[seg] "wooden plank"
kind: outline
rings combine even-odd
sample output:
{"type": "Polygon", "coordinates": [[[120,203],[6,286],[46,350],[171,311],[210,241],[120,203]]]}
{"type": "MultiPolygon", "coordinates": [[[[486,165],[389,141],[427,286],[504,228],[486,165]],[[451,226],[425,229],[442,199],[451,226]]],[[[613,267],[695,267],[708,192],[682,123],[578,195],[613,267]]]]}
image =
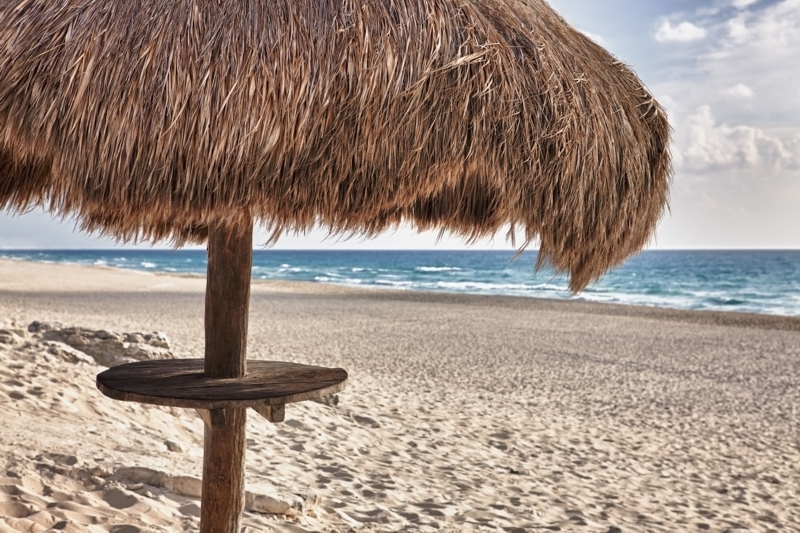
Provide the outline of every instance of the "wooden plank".
{"type": "Polygon", "coordinates": [[[212,429],[219,429],[225,427],[226,424],[225,413],[223,409],[198,409],[196,410],[206,425],[207,428],[212,429]]]}
{"type": "Polygon", "coordinates": [[[264,405],[252,407],[257,413],[270,422],[275,423],[279,423],[285,421],[285,405],[264,405]]]}
{"type": "MultiPolygon", "coordinates": [[[[208,269],[205,308],[205,340],[204,379],[237,380],[247,376],[246,348],[252,261],[252,220],[243,227],[216,225],[209,226],[208,253],[208,269]]],[[[205,428],[200,533],[239,533],[241,518],[245,503],[244,468],[246,433],[246,408],[232,408],[220,413],[219,409],[210,411],[211,424],[205,428]],[[214,427],[214,411],[224,420],[223,427],[214,427]]]]}
{"type": "Polygon", "coordinates": [[[212,378],[204,376],[204,362],[201,358],[136,362],[111,368],[97,376],[97,386],[106,395],[113,399],[168,406],[205,409],[244,408],[265,405],[279,405],[323,397],[343,390],[347,380],[347,372],[342,369],[320,367],[287,362],[267,361],[248,361],[248,376],[240,378],[212,378]]]}

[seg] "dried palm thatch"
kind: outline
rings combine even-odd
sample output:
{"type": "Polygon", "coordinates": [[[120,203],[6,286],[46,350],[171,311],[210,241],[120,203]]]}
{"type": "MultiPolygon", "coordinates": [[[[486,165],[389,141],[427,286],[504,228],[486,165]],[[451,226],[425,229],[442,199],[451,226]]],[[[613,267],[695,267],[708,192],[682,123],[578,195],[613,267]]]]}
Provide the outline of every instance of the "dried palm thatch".
{"type": "Polygon", "coordinates": [[[508,226],[522,231],[526,243],[539,239],[541,260],[572,274],[571,287],[576,291],[645,245],[665,207],[670,172],[669,129],[665,113],[630,69],[571,27],[542,0],[94,0],[4,0],[0,6],[0,208],[22,209],[40,204],[57,213],[78,216],[85,230],[101,230],[120,239],[171,239],[178,244],[204,241],[209,222],[237,223],[255,217],[275,230],[307,230],[318,224],[333,232],[372,235],[405,221],[422,230],[436,228],[472,239],[492,235],[508,226]]]}

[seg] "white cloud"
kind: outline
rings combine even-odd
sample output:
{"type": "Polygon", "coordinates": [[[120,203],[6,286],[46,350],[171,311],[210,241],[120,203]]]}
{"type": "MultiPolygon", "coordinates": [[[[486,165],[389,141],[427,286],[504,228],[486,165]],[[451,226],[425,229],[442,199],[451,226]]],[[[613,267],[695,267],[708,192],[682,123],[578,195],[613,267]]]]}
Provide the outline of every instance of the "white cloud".
{"type": "Polygon", "coordinates": [[[676,172],[671,193],[671,216],[659,230],[659,244],[668,246],[795,247],[800,246],[800,156],[800,68],[793,67],[800,64],[800,0],[775,0],[749,3],[732,0],[717,0],[718,11],[697,9],[692,12],[672,13],[662,20],[689,20],[707,31],[706,37],[688,47],[663,47],[663,53],[669,56],[660,81],[651,84],[657,94],[671,97],[664,100],[674,129],[673,160],[676,172]]]}
{"type": "Polygon", "coordinates": [[[755,95],[754,90],[747,85],[740,83],[730,88],[725,91],[727,95],[739,98],[753,98],[755,95]]]}
{"type": "Polygon", "coordinates": [[[671,22],[667,21],[663,21],[656,31],[655,36],[656,40],[660,42],[690,42],[699,40],[705,38],[707,34],[707,30],[692,23],[685,21],[673,26],[671,22]]]}
{"type": "Polygon", "coordinates": [[[783,139],[767,133],[760,128],[744,125],[731,126],[724,124],[718,125],[709,106],[702,106],[686,120],[684,126],[684,138],[677,148],[680,152],[682,165],[688,166],[691,170],[700,171],[724,168],[760,167],[764,170],[786,168],[800,168],[800,134],[796,134],[788,139],[783,139]]]}
{"type": "Polygon", "coordinates": [[[762,124],[770,128],[780,124],[796,128],[800,119],[800,103],[793,88],[800,86],[800,69],[792,66],[800,64],[800,0],[784,0],[766,8],[750,12],[742,12],[727,20],[718,21],[718,26],[709,25],[708,48],[700,57],[694,79],[687,79],[687,92],[691,91],[696,105],[707,103],[714,105],[715,112],[723,118],[728,119],[726,111],[737,115],[738,107],[725,108],[723,102],[714,102],[714,98],[706,88],[711,89],[719,96],[750,98],[756,112],[751,119],[755,125],[762,124]],[[742,82],[752,91],[752,95],[742,86],[742,82]],[[767,126],[767,121],[771,121],[772,125],[767,126]]]}
{"type": "Polygon", "coordinates": [[[729,36],[732,40],[736,41],[740,41],[745,39],[747,35],[747,28],[745,18],[742,14],[732,19],[727,22],[729,36]]]}
{"type": "Polygon", "coordinates": [[[733,0],[732,5],[738,9],[743,9],[749,6],[758,2],[760,0],[733,0]]]}
{"type": "Polygon", "coordinates": [[[709,31],[706,40],[691,50],[691,57],[682,49],[670,49],[676,59],[674,70],[669,70],[670,79],[654,86],[660,94],[669,94],[678,105],[670,106],[671,118],[687,166],[720,165],[727,161],[763,165],[762,171],[769,173],[769,165],[788,168],[795,165],[797,150],[791,147],[795,135],[800,135],[800,101],[797,89],[800,85],[800,70],[790,65],[800,65],[800,0],[782,0],[763,8],[706,18],[694,14],[694,20],[709,31]],[[693,157],[689,155],[690,135],[697,136],[693,157]],[[728,147],[727,156],[710,148],[728,147]]]}
{"type": "Polygon", "coordinates": [[[741,12],[727,21],[728,36],[733,42],[721,41],[722,46],[734,47],[753,44],[752,53],[769,52],[773,47],[777,53],[788,50],[797,53],[798,32],[800,23],[800,0],[784,0],[766,9],[749,12],[741,12]]]}

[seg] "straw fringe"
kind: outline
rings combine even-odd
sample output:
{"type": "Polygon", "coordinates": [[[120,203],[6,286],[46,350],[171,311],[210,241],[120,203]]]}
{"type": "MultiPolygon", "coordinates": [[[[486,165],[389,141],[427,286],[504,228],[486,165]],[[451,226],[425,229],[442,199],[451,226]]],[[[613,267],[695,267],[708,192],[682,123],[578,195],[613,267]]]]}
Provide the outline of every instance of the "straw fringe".
{"type": "Polygon", "coordinates": [[[403,222],[477,239],[512,225],[524,234],[522,246],[539,241],[541,261],[571,273],[571,289],[579,290],[646,244],[665,208],[670,175],[669,128],[665,113],[630,69],[567,24],[542,0],[389,0],[378,2],[347,0],[106,0],[4,0],[0,5],[0,206],[19,210],[39,204],[61,214],[78,216],[84,230],[98,230],[122,240],[171,240],[178,244],[204,241],[210,221],[240,224],[252,215],[276,231],[306,231],[319,224],[336,234],[374,235],[403,222]]]}

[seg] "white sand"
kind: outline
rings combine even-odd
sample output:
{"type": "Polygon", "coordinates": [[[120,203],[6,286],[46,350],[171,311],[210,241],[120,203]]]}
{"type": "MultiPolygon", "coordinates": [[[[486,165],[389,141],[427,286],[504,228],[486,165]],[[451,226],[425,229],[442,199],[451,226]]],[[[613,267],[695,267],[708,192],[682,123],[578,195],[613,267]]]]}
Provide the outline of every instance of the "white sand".
{"type": "MultiPolygon", "coordinates": [[[[725,531],[737,527],[756,532],[800,532],[800,319],[676,311],[528,299],[356,290],[310,284],[258,283],[253,286],[249,357],[346,367],[352,378],[337,407],[309,402],[287,406],[287,422],[273,426],[252,413],[248,426],[247,487],[272,514],[247,511],[244,522],[253,531],[538,531],[625,532],[725,531]]],[[[26,331],[34,320],[115,332],[166,332],[178,357],[201,357],[204,280],[97,268],[0,261],[0,328],[10,332],[0,350],[0,531],[196,531],[199,500],[192,495],[201,472],[203,424],[194,412],[111,401],[94,389],[94,377],[103,367],[26,331]],[[166,441],[179,444],[180,450],[169,451],[166,441]]]]}

